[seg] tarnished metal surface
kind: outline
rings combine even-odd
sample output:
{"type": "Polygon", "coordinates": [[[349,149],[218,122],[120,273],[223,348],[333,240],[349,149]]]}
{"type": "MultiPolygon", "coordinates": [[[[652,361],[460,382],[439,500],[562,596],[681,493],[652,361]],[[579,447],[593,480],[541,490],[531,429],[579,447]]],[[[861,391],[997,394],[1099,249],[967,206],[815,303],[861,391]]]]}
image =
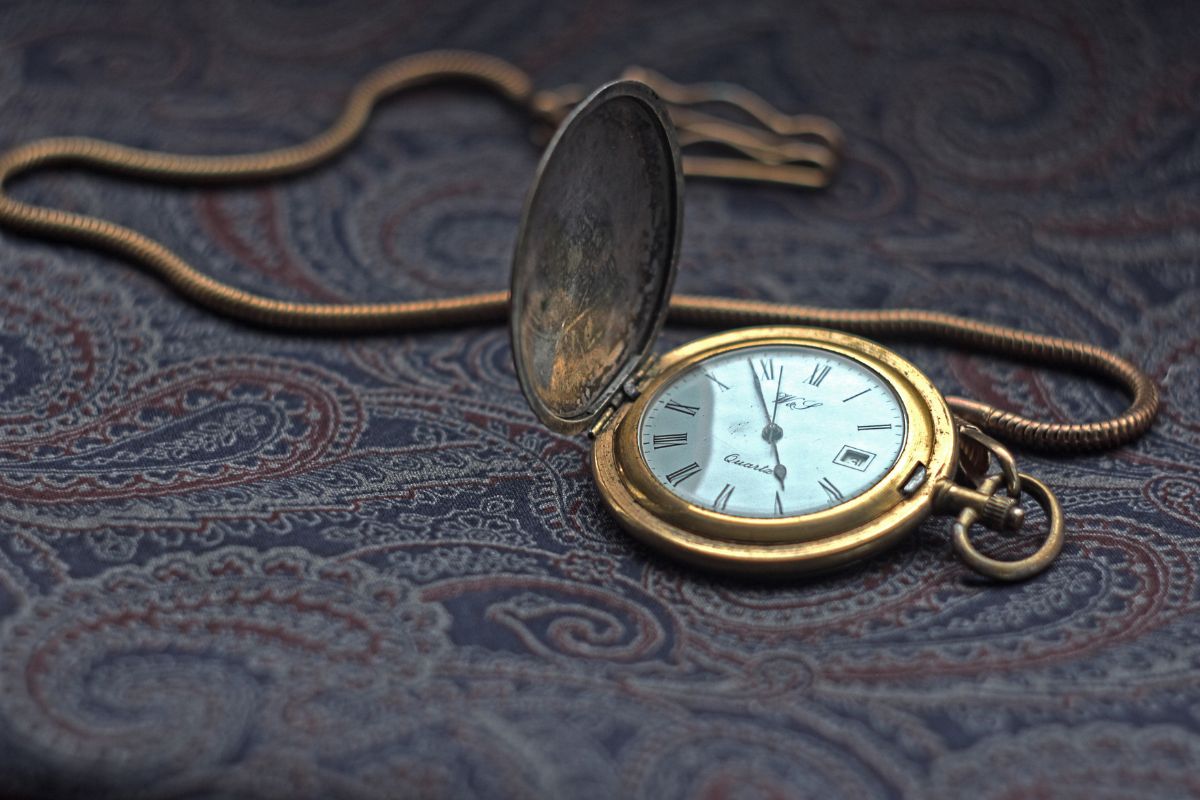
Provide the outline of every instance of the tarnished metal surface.
{"type": "Polygon", "coordinates": [[[557,135],[543,159],[526,207],[514,259],[512,280],[511,331],[515,362],[522,389],[541,421],[559,432],[584,430],[603,409],[609,397],[648,354],[663,319],[674,276],[682,210],[680,161],[673,130],[656,96],[643,84],[625,80],[605,86],[578,107],[557,135]]]}

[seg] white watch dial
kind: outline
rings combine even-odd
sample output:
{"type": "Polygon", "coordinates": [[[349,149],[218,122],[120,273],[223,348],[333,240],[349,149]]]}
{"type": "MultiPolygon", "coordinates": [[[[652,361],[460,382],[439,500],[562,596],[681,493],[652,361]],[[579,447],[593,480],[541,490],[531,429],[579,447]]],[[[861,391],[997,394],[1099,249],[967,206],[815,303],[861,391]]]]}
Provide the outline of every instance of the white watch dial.
{"type": "Polygon", "coordinates": [[[727,515],[754,518],[792,517],[817,512],[842,504],[873,487],[896,463],[905,442],[907,425],[903,407],[889,384],[862,363],[814,346],[772,344],[729,351],[695,365],[661,388],[648,404],[638,425],[641,452],[652,473],[666,488],[688,502],[727,515]]]}

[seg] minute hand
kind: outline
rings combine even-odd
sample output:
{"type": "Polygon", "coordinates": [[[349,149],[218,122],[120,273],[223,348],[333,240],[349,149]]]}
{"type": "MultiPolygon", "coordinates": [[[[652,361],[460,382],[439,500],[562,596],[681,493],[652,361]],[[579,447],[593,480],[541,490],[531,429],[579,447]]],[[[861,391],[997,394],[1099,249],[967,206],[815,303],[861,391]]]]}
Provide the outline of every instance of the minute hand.
{"type": "MultiPolygon", "coordinates": [[[[763,438],[770,444],[775,462],[773,473],[780,483],[781,488],[785,488],[784,483],[787,473],[787,469],[781,462],[777,446],[777,441],[782,435],[782,429],[777,426],[774,421],[775,415],[768,407],[760,380],[752,362],[748,362],[751,367],[752,375],[767,423],[762,432],[763,438]]],[[[782,366],[781,368],[778,387],[782,384],[782,366]]],[[[778,402],[776,402],[774,412],[778,411],[778,402]]],[[[776,397],[778,401],[780,395],[777,388],[776,397]]]]}

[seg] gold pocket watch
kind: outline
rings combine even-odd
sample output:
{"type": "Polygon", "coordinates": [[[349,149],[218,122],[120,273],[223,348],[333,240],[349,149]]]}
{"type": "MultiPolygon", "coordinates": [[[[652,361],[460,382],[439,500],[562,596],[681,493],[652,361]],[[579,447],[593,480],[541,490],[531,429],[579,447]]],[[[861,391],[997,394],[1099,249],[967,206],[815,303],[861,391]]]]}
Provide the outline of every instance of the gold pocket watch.
{"type": "MultiPolygon", "coordinates": [[[[733,571],[783,574],[834,568],[891,545],[933,512],[957,512],[952,538],[955,550],[976,571],[1001,579],[1021,579],[1044,569],[1063,546],[1060,505],[1044,484],[1018,471],[1011,454],[972,423],[1029,446],[1071,452],[1118,446],[1136,439],[1152,424],[1159,405],[1158,387],[1135,364],[1093,345],[925,311],[831,310],[702,296],[671,296],[681,228],[682,166],[674,129],[656,95],[643,82],[623,81],[602,88],[566,115],[578,95],[571,87],[535,92],[530,77],[510,63],[476,52],[434,51],[401,58],[374,71],[355,87],[341,116],[325,131],[304,143],[264,152],[220,156],[161,153],[78,136],[37,140],[0,152],[0,227],[103,249],[140,263],[203,306],[258,325],[308,331],[415,330],[509,317],[520,385],[538,417],[557,432],[591,432],[593,470],[603,500],[627,530],[652,545],[700,565],[733,571]],[[158,241],[100,218],[26,203],[8,195],[4,187],[19,174],[63,164],[178,184],[253,181],[302,172],[344,151],[361,132],[376,101],[407,88],[460,78],[476,81],[520,105],[541,123],[562,124],[546,152],[527,202],[514,262],[512,291],[413,301],[332,304],[295,302],[258,295],[208,276],[158,241]],[[1092,374],[1123,388],[1132,401],[1123,413],[1097,422],[1039,422],[966,398],[944,398],[920,371],[891,351],[866,339],[830,330],[782,325],[736,330],[704,338],[655,358],[651,350],[669,303],[681,320],[697,323],[799,320],[875,333],[913,333],[1092,374]],[[996,561],[977,552],[969,536],[975,522],[1006,531],[1022,526],[1021,493],[1029,493],[1045,512],[1049,533],[1035,554],[1016,561],[996,561]]],[[[693,176],[812,187],[825,186],[836,166],[841,134],[825,119],[785,115],[735,85],[680,86],[641,70],[634,71],[669,94],[688,145],[723,145],[739,152],[735,158],[691,156],[683,165],[693,176]],[[736,106],[762,127],[746,127],[688,108],[699,103],[736,106]]]]}
{"type": "Polygon", "coordinates": [[[589,432],[594,438],[591,465],[603,501],[626,530],[647,544],[697,565],[740,573],[783,574],[828,570],[891,546],[935,511],[958,513],[952,542],[970,566],[994,578],[1021,579],[1044,569],[1063,547],[1060,506],[1043,483],[1017,472],[1010,455],[998,443],[954,417],[942,395],[920,370],[887,348],[858,336],[820,328],[785,326],[743,328],[705,337],[656,357],[651,353],[672,291],[682,225],[682,170],[673,127],[657,96],[641,82],[621,81],[602,87],[574,110],[545,152],[525,208],[514,259],[510,326],[516,370],[522,389],[539,419],[558,433],[589,432]],[[974,550],[967,533],[976,520],[999,531],[1020,529],[1024,515],[1016,500],[1022,488],[1042,504],[1050,533],[1035,555],[1018,561],[995,561],[974,550]],[[984,475],[992,459],[1002,467],[998,474],[984,475]]]}

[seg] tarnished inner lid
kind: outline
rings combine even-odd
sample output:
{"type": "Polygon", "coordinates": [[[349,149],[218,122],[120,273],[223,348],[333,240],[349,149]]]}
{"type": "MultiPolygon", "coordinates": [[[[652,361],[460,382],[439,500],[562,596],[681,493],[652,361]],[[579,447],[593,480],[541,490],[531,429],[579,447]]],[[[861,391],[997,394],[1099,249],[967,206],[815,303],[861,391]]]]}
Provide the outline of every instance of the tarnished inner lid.
{"type": "Polygon", "coordinates": [[[604,86],[579,105],[561,127],[543,157],[526,206],[514,257],[510,328],[517,375],[532,409],[548,427],[562,433],[581,431],[592,424],[621,385],[646,359],[664,319],[674,277],[682,218],[682,184],[679,153],[672,126],[656,95],[642,83],[621,80],[604,86]]]}

